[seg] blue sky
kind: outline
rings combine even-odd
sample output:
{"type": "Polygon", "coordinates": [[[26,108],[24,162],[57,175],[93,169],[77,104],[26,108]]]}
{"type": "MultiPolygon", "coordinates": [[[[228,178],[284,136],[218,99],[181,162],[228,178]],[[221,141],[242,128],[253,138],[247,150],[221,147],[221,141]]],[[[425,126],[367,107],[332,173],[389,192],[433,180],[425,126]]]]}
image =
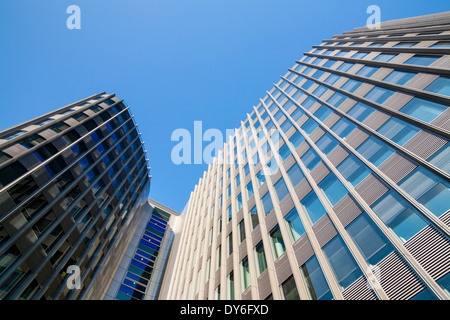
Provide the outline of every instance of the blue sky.
{"type": "Polygon", "coordinates": [[[367,6],[375,4],[381,7],[381,21],[435,13],[450,10],[449,0],[390,0],[386,1],[344,0],[318,0],[314,1],[292,0],[176,0],[69,0],[0,0],[0,82],[1,104],[0,130],[4,129],[88,96],[100,92],[114,93],[128,104],[138,123],[147,148],[153,175],[150,197],[178,211],[183,209],[191,192],[206,168],[206,164],[176,165],[171,162],[171,151],[176,143],[171,141],[171,133],[179,127],[193,132],[194,121],[203,120],[203,129],[216,128],[222,131],[237,127],[244,118],[279,78],[305,52],[322,40],[363,25],[369,16],[366,12],[367,6]],[[74,4],[81,8],[81,30],[70,30],[66,27],[67,7],[74,4]]]}

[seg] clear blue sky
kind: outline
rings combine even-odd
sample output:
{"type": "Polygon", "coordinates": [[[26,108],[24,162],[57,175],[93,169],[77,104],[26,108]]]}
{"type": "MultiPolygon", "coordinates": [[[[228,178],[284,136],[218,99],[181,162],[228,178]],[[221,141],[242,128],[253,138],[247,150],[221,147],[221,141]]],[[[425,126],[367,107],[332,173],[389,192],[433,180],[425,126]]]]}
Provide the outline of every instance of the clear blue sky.
{"type": "Polygon", "coordinates": [[[172,132],[179,127],[193,131],[194,120],[203,120],[203,129],[216,128],[223,131],[237,126],[286,70],[313,45],[320,44],[321,40],[365,24],[368,17],[365,9],[374,3],[380,7],[382,21],[440,12],[450,10],[450,2],[446,0],[389,0],[385,1],[347,0],[238,0],[69,0],[0,0],[0,83],[1,103],[0,130],[4,129],[103,90],[125,99],[135,116],[146,144],[153,176],[150,197],[178,211],[183,209],[191,193],[207,165],[174,165],[171,161],[171,150],[176,143],[170,140],[172,132]],[[66,28],[67,7],[74,4],[81,8],[81,30],[70,30],[66,28]]]}

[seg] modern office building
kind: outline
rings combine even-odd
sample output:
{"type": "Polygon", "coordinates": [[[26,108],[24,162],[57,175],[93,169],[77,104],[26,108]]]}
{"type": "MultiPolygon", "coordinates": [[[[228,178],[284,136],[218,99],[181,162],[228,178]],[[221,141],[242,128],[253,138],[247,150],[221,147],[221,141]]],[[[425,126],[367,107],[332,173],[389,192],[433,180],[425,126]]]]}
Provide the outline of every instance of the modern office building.
{"type": "Polygon", "coordinates": [[[450,214],[449,210],[450,136],[450,12],[380,23],[381,29],[357,28],[323,41],[301,57],[256,105],[229,139],[191,193],[178,250],[172,251],[174,262],[171,281],[167,284],[166,299],[450,299],[450,214]]]}
{"type": "Polygon", "coordinates": [[[134,118],[125,102],[111,94],[100,93],[0,132],[0,299],[101,299],[112,278],[103,275],[114,274],[126,250],[141,217],[142,207],[146,205],[150,180],[144,148],[134,118]]]}
{"type": "Polygon", "coordinates": [[[172,247],[175,235],[174,231],[179,220],[179,214],[171,209],[151,199],[147,199],[144,205],[141,206],[141,217],[135,232],[115,274],[104,274],[104,277],[112,277],[111,283],[104,297],[107,300],[156,300],[159,296],[165,272],[170,251],[172,247]]]}

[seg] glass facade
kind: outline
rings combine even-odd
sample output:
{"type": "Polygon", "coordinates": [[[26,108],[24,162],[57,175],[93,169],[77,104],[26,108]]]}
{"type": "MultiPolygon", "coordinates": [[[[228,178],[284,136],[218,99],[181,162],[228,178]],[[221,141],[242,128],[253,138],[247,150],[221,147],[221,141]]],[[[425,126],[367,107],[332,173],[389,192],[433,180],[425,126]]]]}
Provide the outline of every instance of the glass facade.
{"type": "MultiPolygon", "coordinates": [[[[194,227],[183,232],[181,250],[187,258],[201,229],[217,226],[218,217],[211,217],[205,209],[217,204],[220,196],[210,192],[231,167],[231,179],[238,175],[247,180],[234,190],[234,194],[247,193],[242,205],[232,208],[230,223],[245,231],[245,238],[241,236],[232,257],[241,262],[253,247],[257,259],[248,259],[241,265],[243,278],[233,280],[244,283],[240,292],[235,292],[235,299],[414,299],[436,298],[448,300],[450,263],[446,257],[450,251],[449,171],[448,124],[449,119],[448,72],[450,53],[441,44],[445,31],[434,25],[434,18],[425,16],[420,25],[391,22],[388,29],[380,31],[358,28],[324,41],[298,60],[265,95],[242,122],[198,184],[190,199],[187,217],[194,227]],[[425,27],[435,29],[437,35],[417,36],[417,41],[411,42],[411,34],[425,27]],[[278,290],[268,289],[268,278],[279,286],[278,290]],[[260,273],[262,262],[274,273],[260,273]],[[422,54],[423,49],[430,47],[434,54],[422,54]],[[280,133],[274,142],[273,130],[280,133]],[[252,161],[256,152],[258,161],[252,161]]],[[[208,279],[204,279],[204,288],[195,299],[213,299],[213,289],[222,281],[221,273],[231,271],[233,265],[230,261],[208,279]]],[[[195,276],[203,261],[198,260],[193,271],[175,279],[170,297],[176,298],[195,276]]],[[[226,239],[220,232],[202,256],[207,256],[226,239]]],[[[181,258],[176,262],[182,266],[186,261],[181,258]]],[[[449,13],[443,14],[443,19],[450,19],[449,13]]]]}
{"type": "MultiPolygon", "coordinates": [[[[102,93],[92,96],[0,133],[0,148],[2,156],[0,167],[0,242],[0,299],[83,299],[92,294],[96,287],[96,280],[100,279],[103,265],[109,256],[110,251],[135,215],[135,207],[147,196],[149,185],[149,174],[142,141],[129,109],[123,101],[112,95],[102,93]],[[66,283],[71,274],[71,266],[79,267],[81,282],[80,289],[69,289],[66,283]]],[[[136,289],[145,284],[145,279],[136,283],[136,289]]]]}

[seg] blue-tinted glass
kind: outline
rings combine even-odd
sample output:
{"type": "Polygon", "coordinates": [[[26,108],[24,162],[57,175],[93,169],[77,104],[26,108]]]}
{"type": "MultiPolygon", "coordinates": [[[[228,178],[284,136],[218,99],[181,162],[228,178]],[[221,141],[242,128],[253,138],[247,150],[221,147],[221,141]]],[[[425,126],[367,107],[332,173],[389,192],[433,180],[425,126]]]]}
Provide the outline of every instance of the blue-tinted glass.
{"type": "Polygon", "coordinates": [[[329,242],[323,247],[323,251],[327,257],[336,277],[336,279],[342,288],[346,288],[361,276],[363,275],[356,262],[341,237],[337,235],[329,242]]]}
{"type": "Polygon", "coordinates": [[[305,82],[302,86],[303,89],[307,90],[315,83],[311,80],[309,80],[305,82]]]}
{"type": "Polygon", "coordinates": [[[402,108],[399,110],[402,112],[413,117],[426,122],[429,123],[447,109],[447,107],[443,105],[433,102],[425,100],[415,97],[408,103],[402,108]]]}
{"type": "Polygon", "coordinates": [[[316,300],[332,300],[333,297],[325,278],[315,255],[304,264],[300,267],[306,282],[308,291],[311,299],[316,300]]]}
{"type": "Polygon", "coordinates": [[[440,41],[435,44],[429,47],[442,47],[446,48],[450,47],[450,41],[440,41]]]}
{"type": "Polygon", "coordinates": [[[355,125],[345,118],[342,118],[334,124],[331,128],[333,131],[343,139],[345,139],[352,132],[356,129],[356,125],[355,125]]]}
{"type": "Polygon", "coordinates": [[[369,175],[369,171],[363,163],[353,155],[348,156],[337,168],[347,181],[348,180],[354,186],[356,186],[369,175]]]}
{"type": "Polygon", "coordinates": [[[346,55],[349,51],[340,51],[336,54],[335,55],[335,56],[340,57],[342,57],[346,55]]]}
{"type": "Polygon", "coordinates": [[[449,209],[450,189],[449,190],[450,184],[446,181],[430,172],[422,167],[418,167],[400,182],[399,186],[434,214],[439,217],[449,209]]]}
{"type": "Polygon", "coordinates": [[[397,194],[392,189],[371,206],[373,210],[382,221],[404,242],[408,240],[428,224],[424,218],[403,199],[397,194]]]}
{"type": "Polygon", "coordinates": [[[379,229],[372,220],[368,217],[366,213],[362,213],[345,228],[356,244],[366,260],[371,265],[375,265],[383,259],[395,249],[386,237],[379,229]]]}
{"type": "Polygon", "coordinates": [[[310,134],[318,127],[318,123],[316,122],[311,118],[310,118],[303,124],[301,128],[308,134],[310,134]]]}
{"type": "Polygon", "coordinates": [[[353,59],[362,59],[368,55],[368,53],[362,52],[358,52],[356,53],[352,56],[350,57],[353,59]]]}
{"type": "Polygon", "coordinates": [[[314,191],[311,191],[301,202],[310,219],[313,224],[317,222],[322,216],[326,214],[326,211],[322,204],[317,196],[314,191]]]}
{"type": "Polygon", "coordinates": [[[441,169],[446,172],[450,174],[450,143],[448,143],[442,147],[430,157],[427,161],[441,169]]]}
{"type": "Polygon", "coordinates": [[[351,79],[350,79],[340,88],[342,89],[349,92],[353,93],[360,85],[361,87],[362,82],[351,79]]]}
{"type": "Polygon", "coordinates": [[[429,288],[425,288],[417,294],[413,296],[410,300],[438,300],[437,298],[429,288]]]}
{"type": "Polygon", "coordinates": [[[313,149],[310,148],[301,158],[302,161],[305,165],[310,171],[314,169],[321,160],[320,158],[313,149]]]}
{"type": "Polygon", "coordinates": [[[285,133],[291,128],[293,124],[292,123],[289,119],[286,119],[280,127],[283,132],[285,133]]]}
{"type": "Polygon", "coordinates": [[[442,76],[438,78],[432,83],[423,90],[428,91],[435,93],[447,96],[450,96],[450,78],[442,76]]]}
{"type": "Polygon", "coordinates": [[[380,104],[382,104],[388,100],[394,93],[393,91],[384,88],[378,87],[374,87],[371,91],[366,94],[365,98],[380,104]]]}
{"type": "Polygon", "coordinates": [[[305,101],[300,104],[307,109],[308,109],[317,101],[316,99],[312,97],[308,97],[305,101]]]}
{"type": "Polygon", "coordinates": [[[274,208],[273,205],[270,194],[268,191],[262,198],[263,208],[264,206],[265,215],[269,214],[273,209],[274,208]]]}
{"type": "Polygon", "coordinates": [[[391,54],[384,53],[380,54],[373,59],[374,61],[378,61],[387,62],[393,59],[396,55],[395,54],[391,54]]]}
{"type": "Polygon", "coordinates": [[[440,58],[442,56],[435,56],[419,55],[415,55],[403,63],[406,64],[410,64],[414,65],[427,66],[431,64],[440,58]]]}
{"type": "Polygon", "coordinates": [[[392,47],[411,47],[417,44],[417,42],[401,42],[397,44],[392,47]]]}
{"type": "Polygon", "coordinates": [[[447,293],[450,292],[450,272],[448,273],[436,281],[438,285],[440,285],[443,289],[447,291],[447,293]]]}
{"type": "Polygon", "coordinates": [[[281,179],[274,185],[275,190],[276,190],[279,201],[282,201],[284,198],[289,192],[285,182],[284,182],[283,178],[279,178],[281,179]]]}
{"type": "Polygon", "coordinates": [[[400,145],[404,144],[413,137],[416,133],[420,131],[418,128],[401,120],[394,118],[390,118],[384,125],[380,127],[377,131],[378,132],[389,139],[400,145]]]}
{"type": "Polygon", "coordinates": [[[353,106],[347,113],[348,115],[361,122],[362,122],[370,116],[375,110],[375,109],[360,102],[359,102],[353,106]]]}
{"type": "Polygon", "coordinates": [[[332,110],[326,106],[321,106],[314,114],[319,120],[323,122],[332,112],[332,110]]]}
{"type": "Polygon", "coordinates": [[[289,177],[294,187],[304,178],[303,172],[301,170],[298,164],[296,162],[287,172],[287,174],[289,177]]]}
{"type": "Polygon", "coordinates": [[[265,176],[262,170],[261,170],[257,173],[256,177],[258,181],[258,185],[260,186],[264,184],[266,180],[265,176]]]}
{"type": "Polygon", "coordinates": [[[301,221],[298,213],[296,209],[294,207],[285,217],[285,219],[287,223],[288,227],[288,229],[291,235],[294,242],[298,239],[305,233],[305,230],[301,221]]]}
{"type": "Polygon", "coordinates": [[[279,150],[279,154],[280,156],[283,161],[287,159],[291,153],[289,148],[287,144],[284,144],[279,150]]]}
{"type": "Polygon", "coordinates": [[[376,166],[378,166],[386,160],[390,156],[395,152],[387,145],[376,138],[371,136],[356,149],[357,151],[376,166]]]}
{"type": "Polygon", "coordinates": [[[323,66],[327,68],[329,68],[334,65],[336,61],[332,60],[328,60],[323,66]]]}
{"type": "Polygon", "coordinates": [[[339,71],[345,72],[348,71],[354,64],[352,63],[344,62],[344,63],[336,69],[339,71]]]}
{"type": "Polygon", "coordinates": [[[316,143],[317,147],[325,154],[328,155],[338,144],[338,143],[329,133],[325,133],[316,143]]]}
{"type": "Polygon", "coordinates": [[[321,70],[317,70],[312,76],[312,78],[319,79],[325,72],[321,70]]]}
{"type": "Polygon", "coordinates": [[[327,102],[337,108],[347,97],[339,93],[335,93],[327,102]]]}
{"type": "Polygon", "coordinates": [[[318,97],[320,97],[328,90],[325,86],[321,85],[320,86],[316,88],[313,92],[313,96],[314,95],[318,97]]]}
{"type": "Polygon", "coordinates": [[[291,118],[292,116],[293,121],[297,121],[304,113],[301,109],[297,108],[299,109],[295,109],[293,113],[292,111],[291,118]]]}
{"type": "Polygon", "coordinates": [[[362,76],[367,77],[371,77],[379,68],[369,66],[365,66],[359,70],[356,74],[362,76]]]}
{"type": "Polygon", "coordinates": [[[247,185],[246,187],[247,191],[247,198],[249,199],[253,196],[254,192],[251,180],[247,185]]]}
{"type": "Polygon", "coordinates": [[[388,76],[383,79],[383,81],[392,83],[400,85],[404,85],[416,75],[416,73],[406,72],[394,70],[388,76]]]}
{"type": "Polygon", "coordinates": [[[289,140],[293,145],[296,148],[305,140],[301,133],[298,131],[296,131],[289,139],[289,140]]]}
{"type": "Polygon", "coordinates": [[[325,179],[320,182],[318,186],[323,192],[333,206],[337,204],[348,192],[346,188],[344,186],[336,177],[333,173],[330,173],[325,179]]]}

